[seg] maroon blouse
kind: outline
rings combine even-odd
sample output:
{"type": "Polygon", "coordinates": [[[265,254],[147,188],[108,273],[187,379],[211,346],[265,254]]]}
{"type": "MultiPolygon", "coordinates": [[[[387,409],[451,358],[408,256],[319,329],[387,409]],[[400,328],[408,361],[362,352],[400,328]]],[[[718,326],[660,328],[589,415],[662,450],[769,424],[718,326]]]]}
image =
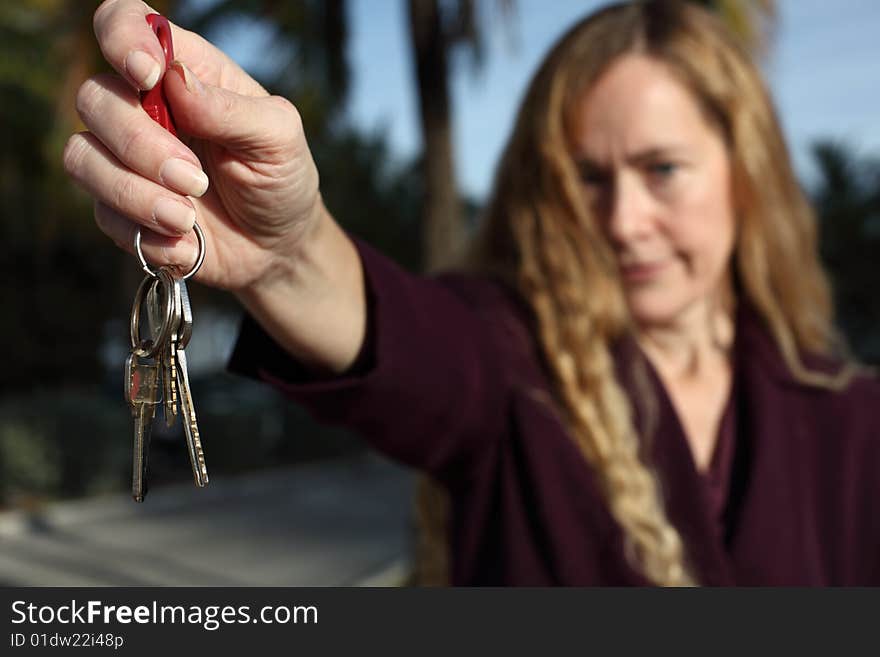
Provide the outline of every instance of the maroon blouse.
{"type": "Polygon", "coordinates": [[[723,535],[724,527],[724,520],[723,516],[727,501],[727,493],[729,488],[735,447],[736,433],[735,398],[735,384],[724,409],[719,426],[716,442],[708,470],[702,476],[704,482],[712,516],[716,524],[716,529],[719,535],[723,535]]]}
{"type": "MultiPolygon", "coordinates": [[[[363,243],[356,242],[364,267],[368,300],[368,333],[362,350],[350,373],[318,381],[269,338],[256,323],[246,317],[230,368],[272,383],[322,421],[353,428],[380,451],[401,462],[430,472],[450,490],[452,582],[459,585],[635,585],[647,583],[625,560],[621,530],[607,510],[591,470],[567,434],[550,399],[550,388],[527,311],[503,286],[488,279],[460,274],[429,278],[410,275],[363,243]]],[[[880,408],[880,389],[876,380],[862,375],[840,394],[795,382],[758,315],[746,304],[739,304],[734,347],[734,386],[709,473],[698,473],[681,424],[659,378],[633,341],[622,341],[613,348],[618,377],[631,398],[638,427],[647,415],[634,378],[637,364],[642,364],[656,401],[657,419],[646,450],[660,478],[669,516],[683,537],[689,558],[702,583],[712,585],[880,585],[880,457],[880,433],[875,409],[880,408]]],[[[834,364],[808,357],[810,367],[829,369],[834,364]]]]}

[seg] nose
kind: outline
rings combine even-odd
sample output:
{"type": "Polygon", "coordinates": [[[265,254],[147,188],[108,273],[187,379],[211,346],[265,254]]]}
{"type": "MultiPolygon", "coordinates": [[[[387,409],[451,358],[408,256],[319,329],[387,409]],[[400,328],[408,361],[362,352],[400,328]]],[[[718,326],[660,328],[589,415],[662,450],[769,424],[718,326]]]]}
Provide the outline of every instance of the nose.
{"type": "Polygon", "coordinates": [[[629,176],[623,173],[617,175],[609,190],[607,202],[605,203],[606,225],[609,238],[615,245],[623,246],[649,234],[652,225],[650,200],[635,176],[629,176]]]}

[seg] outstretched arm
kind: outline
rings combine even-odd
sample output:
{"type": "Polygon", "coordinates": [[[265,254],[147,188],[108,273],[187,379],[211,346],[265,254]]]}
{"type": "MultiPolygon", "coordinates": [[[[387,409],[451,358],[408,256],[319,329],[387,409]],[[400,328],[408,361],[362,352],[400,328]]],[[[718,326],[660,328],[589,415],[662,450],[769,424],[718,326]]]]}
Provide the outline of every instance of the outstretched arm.
{"type": "Polygon", "coordinates": [[[177,60],[166,72],[163,51],[145,16],[152,12],[141,0],[107,0],[95,11],[94,26],[101,50],[118,75],[98,75],[83,83],[77,95],[77,109],[88,131],[71,136],[64,151],[64,166],[71,177],[94,197],[96,223],[119,247],[131,252],[135,228],[141,226],[143,250],[151,264],[187,266],[195,260],[196,246],[192,225],[197,219],[206,236],[207,256],[196,278],[201,282],[232,291],[275,339],[297,357],[319,369],[341,371],[353,360],[363,339],[364,307],[361,271],[355,249],[321,202],[318,176],[296,108],[288,100],[271,95],[227,57],[198,35],[171,25],[177,60]],[[139,105],[138,91],[162,83],[181,138],[174,137],[150,119],[139,105]]]}

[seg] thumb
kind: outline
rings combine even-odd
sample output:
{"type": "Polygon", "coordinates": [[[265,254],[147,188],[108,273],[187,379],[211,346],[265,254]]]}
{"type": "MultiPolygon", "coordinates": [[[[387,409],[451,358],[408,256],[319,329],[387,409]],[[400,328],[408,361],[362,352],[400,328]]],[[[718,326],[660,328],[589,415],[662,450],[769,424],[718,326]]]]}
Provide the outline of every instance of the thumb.
{"type": "Polygon", "coordinates": [[[280,127],[290,125],[290,117],[283,114],[285,106],[296,114],[295,108],[288,103],[279,103],[277,98],[269,96],[260,97],[246,96],[204,83],[183,63],[175,60],[170,66],[163,82],[164,88],[177,128],[189,135],[233,148],[245,148],[276,147],[284,136],[280,127]]]}

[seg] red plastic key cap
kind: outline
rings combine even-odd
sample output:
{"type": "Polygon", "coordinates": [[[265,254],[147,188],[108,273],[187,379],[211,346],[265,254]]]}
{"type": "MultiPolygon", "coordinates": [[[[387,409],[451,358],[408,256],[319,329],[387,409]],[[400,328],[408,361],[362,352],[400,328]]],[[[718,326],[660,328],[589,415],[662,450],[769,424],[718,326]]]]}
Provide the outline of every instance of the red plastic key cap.
{"type": "MultiPolygon", "coordinates": [[[[150,91],[141,92],[141,104],[151,118],[176,136],[176,131],[170,109],[165,96],[161,78],[150,91]]],[[[155,33],[164,52],[166,63],[166,71],[174,59],[173,43],[169,21],[163,16],[159,14],[150,14],[145,18],[155,33]]]]}

